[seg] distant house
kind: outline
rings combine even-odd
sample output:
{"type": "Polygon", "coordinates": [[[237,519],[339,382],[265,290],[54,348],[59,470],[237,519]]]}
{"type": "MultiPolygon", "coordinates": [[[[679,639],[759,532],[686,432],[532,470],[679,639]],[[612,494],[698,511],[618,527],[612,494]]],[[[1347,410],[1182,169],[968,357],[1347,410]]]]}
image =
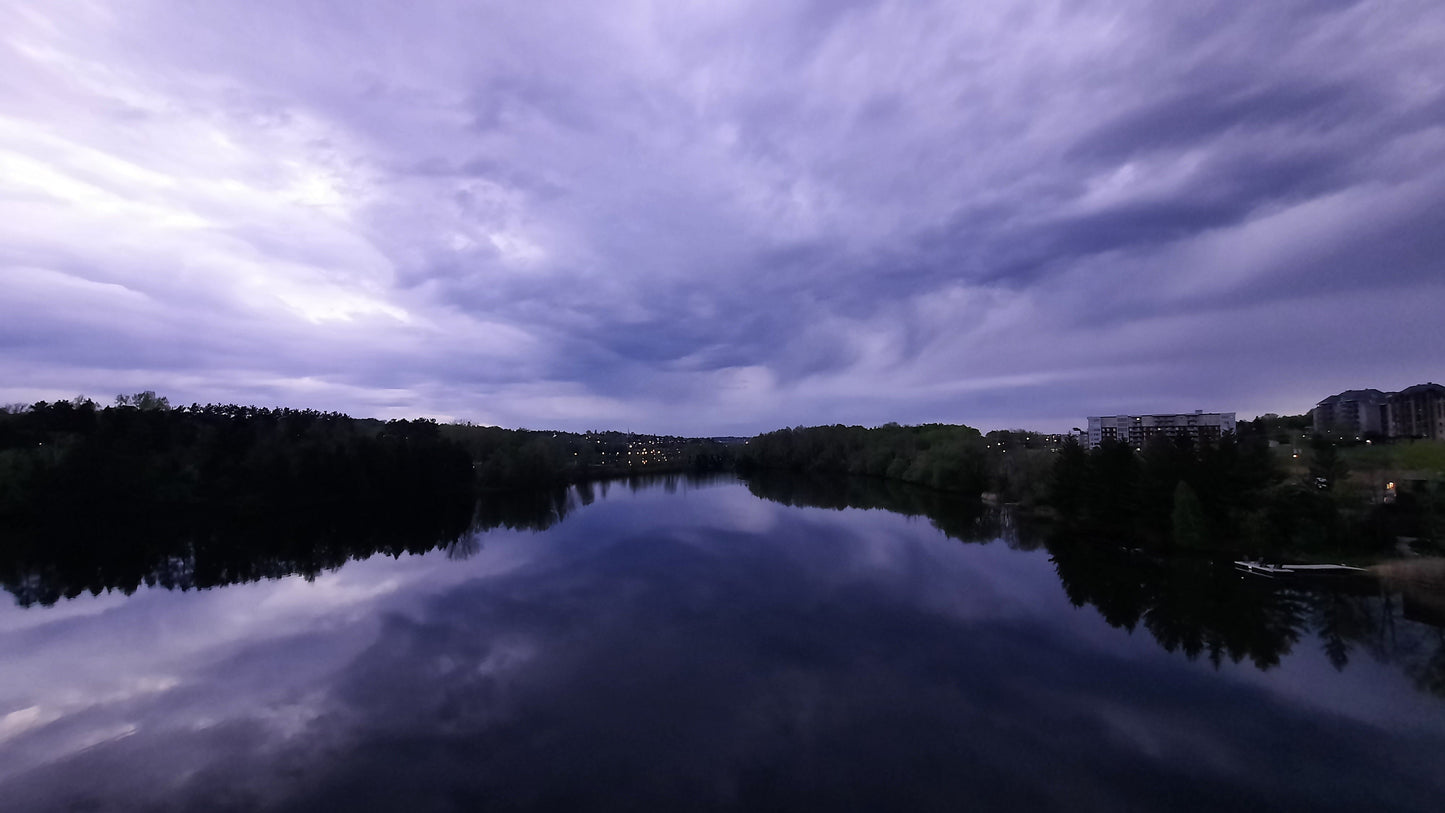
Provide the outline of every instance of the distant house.
{"type": "Polygon", "coordinates": [[[1389,396],[1387,405],[1388,425],[1388,434],[1397,437],[1408,437],[1445,439],[1445,386],[1431,382],[1412,386],[1389,396]]]}
{"type": "Polygon", "coordinates": [[[1348,391],[1323,399],[1313,409],[1313,430],[1318,433],[1334,432],[1358,436],[1373,434],[1385,435],[1390,434],[1388,411],[1389,395],[1374,388],[1348,391]]]}
{"type": "Polygon", "coordinates": [[[1088,418],[1087,445],[1094,449],[1107,440],[1125,442],[1140,448],[1153,437],[1187,437],[1196,441],[1217,439],[1226,433],[1235,432],[1237,415],[1233,412],[1211,413],[1197,411],[1193,413],[1173,414],[1099,416],[1088,418]]]}

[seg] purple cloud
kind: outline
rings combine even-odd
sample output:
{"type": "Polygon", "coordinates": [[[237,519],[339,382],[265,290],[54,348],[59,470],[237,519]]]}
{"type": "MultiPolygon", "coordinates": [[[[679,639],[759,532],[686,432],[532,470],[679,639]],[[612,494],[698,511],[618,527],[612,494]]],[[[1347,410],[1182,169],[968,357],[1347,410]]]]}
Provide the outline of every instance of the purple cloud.
{"type": "Polygon", "coordinates": [[[0,46],[0,311],[0,401],[157,389],[176,402],[226,400],[577,429],[598,425],[681,433],[743,433],[802,423],[950,420],[991,427],[1068,428],[1089,413],[1203,408],[1294,413],[1345,387],[1395,388],[1437,377],[1445,169],[1444,11],[1429,2],[1206,5],[1183,10],[1130,2],[961,8],[945,3],[415,5],[156,3],[10,7],[0,46]]]}

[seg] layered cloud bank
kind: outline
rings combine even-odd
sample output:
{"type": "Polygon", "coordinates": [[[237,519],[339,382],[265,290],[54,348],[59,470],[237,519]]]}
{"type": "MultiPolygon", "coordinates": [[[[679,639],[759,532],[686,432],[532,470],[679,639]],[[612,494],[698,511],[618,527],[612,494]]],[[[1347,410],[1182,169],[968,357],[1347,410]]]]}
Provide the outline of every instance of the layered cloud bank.
{"type": "Polygon", "coordinates": [[[1434,2],[1202,4],[873,3],[161,3],[0,5],[0,276],[0,401],[157,389],[176,402],[235,401],[569,429],[608,427],[683,433],[747,433],[795,423],[961,421],[976,425],[1069,428],[1088,414],[1189,409],[1297,412],[1346,387],[1397,388],[1440,375],[1445,279],[1445,8],[1434,2]]]}

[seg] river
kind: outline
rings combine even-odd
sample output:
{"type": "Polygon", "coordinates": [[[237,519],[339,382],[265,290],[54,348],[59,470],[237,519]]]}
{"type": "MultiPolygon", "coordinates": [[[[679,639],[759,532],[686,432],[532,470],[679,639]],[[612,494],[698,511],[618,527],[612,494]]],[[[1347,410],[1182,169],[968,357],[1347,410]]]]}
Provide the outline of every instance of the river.
{"type": "MultiPolygon", "coordinates": [[[[149,564],[137,590],[79,591],[57,567],[7,577],[13,599],[0,608],[0,808],[16,811],[81,810],[864,809],[929,810],[1438,810],[1445,793],[1445,634],[1431,609],[1367,580],[1269,580],[1210,564],[1035,540],[1008,521],[941,495],[889,486],[674,478],[592,485],[543,500],[541,519],[489,522],[420,554],[371,545],[351,554],[328,540],[320,568],[275,562],[207,568],[205,546],[149,564]]],[[[65,574],[94,570],[71,561],[65,574]]]]}

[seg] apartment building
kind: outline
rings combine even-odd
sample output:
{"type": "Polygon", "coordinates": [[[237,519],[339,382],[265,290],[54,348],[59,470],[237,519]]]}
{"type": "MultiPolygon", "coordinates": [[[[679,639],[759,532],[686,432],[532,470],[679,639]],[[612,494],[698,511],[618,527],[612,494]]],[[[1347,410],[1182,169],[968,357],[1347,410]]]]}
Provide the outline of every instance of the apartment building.
{"type": "Polygon", "coordinates": [[[1348,391],[1323,399],[1313,409],[1313,430],[1319,433],[1333,432],[1358,436],[1373,433],[1383,435],[1390,434],[1388,408],[1390,395],[1373,388],[1348,391]]]}
{"type": "Polygon", "coordinates": [[[1389,396],[1388,407],[1388,435],[1395,437],[1427,438],[1439,440],[1445,439],[1445,386],[1431,382],[1412,386],[1389,396]]]}
{"type": "Polygon", "coordinates": [[[1088,417],[1087,439],[1089,448],[1095,448],[1108,440],[1125,442],[1138,448],[1154,437],[1187,437],[1193,440],[1216,440],[1226,433],[1235,432],[1237,415],[1233,412],[1207,413],[1201,410],[1193,413],[1172,414],[1097,416],[1088,417]]]}
{"type": "Polygon", "coordinates": [[[1350,390],[1321,400],[1313,409],[1313,428],[1315,432],[1359,436],[1375,433],[1391,437],[1445,439],[1445,386],[1431,382],[1412,386],[1398,392],[1385,393],[1375,389],[1350,390]]]}

